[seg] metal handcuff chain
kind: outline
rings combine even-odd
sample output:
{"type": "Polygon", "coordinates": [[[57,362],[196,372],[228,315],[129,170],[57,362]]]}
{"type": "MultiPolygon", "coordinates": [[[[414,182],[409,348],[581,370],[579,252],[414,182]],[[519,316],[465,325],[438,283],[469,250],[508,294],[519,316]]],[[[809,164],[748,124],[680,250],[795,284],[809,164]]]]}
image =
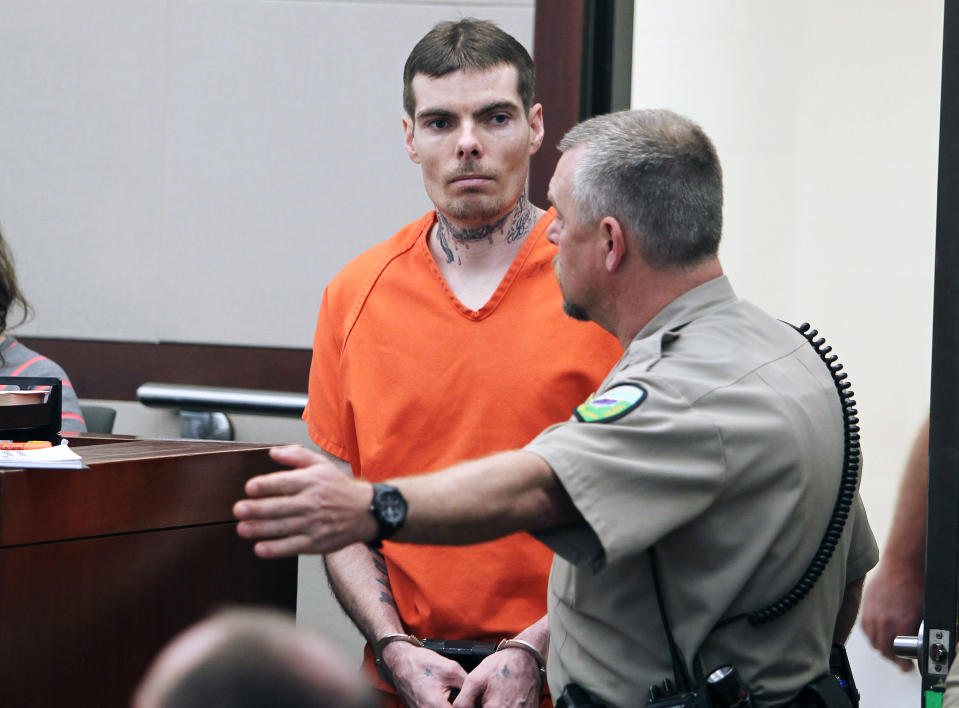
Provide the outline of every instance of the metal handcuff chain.
{"type": "Polygon", "coordinates": [[[844,456],[839,488],[833,510],[819,546],[812,560],[800,578],[791,589],[776,601],[760,609],[726,618],[718,623],[715,629],[744,618],[753,626],[760,625],[778,618],[793,608],[809,593],[824,571],[838,544],[858,489],[861,456],[859,419],[853,392],[846,372],[842,371],[843,366],[822,337],[817,337],[819,332],[808,323],[804,323],[798,327],[789,323],[785,323],[797,330],[811,345],[828,368],[839,396],[842,409],[844,433],[844,456]]]}

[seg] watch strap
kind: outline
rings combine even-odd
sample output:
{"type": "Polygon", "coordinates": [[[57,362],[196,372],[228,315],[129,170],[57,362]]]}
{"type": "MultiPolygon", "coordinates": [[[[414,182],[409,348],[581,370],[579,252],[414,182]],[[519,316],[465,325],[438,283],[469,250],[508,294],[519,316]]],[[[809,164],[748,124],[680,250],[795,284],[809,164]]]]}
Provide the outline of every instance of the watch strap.
{"type": "Polygon", "coordinates": [[[374,493],[369,510],[377,524],[377,533],[375,538],[365,544],[374,550],[379,550],[382,546],[382,541],[392,537],[402,526],[405,520],[405,511],[403,518],[397,523],[391,523],[382,517],[380,505],[383,494],[394,494],[398,496],[405,510],[405,499],[395,486],[384,483],[373,483],[373,489],[374,493]]]}

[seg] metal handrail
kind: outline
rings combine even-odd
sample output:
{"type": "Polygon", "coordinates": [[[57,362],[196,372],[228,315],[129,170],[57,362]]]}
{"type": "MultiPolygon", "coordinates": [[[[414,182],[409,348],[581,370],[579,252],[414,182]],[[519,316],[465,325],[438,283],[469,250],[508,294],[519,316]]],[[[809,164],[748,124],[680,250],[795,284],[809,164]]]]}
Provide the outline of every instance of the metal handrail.
{"type": "Polygon", "coordinates": [[[247,389],[228,388],[208,386],[147,382],[137,387],[137,398],[144,406],[194,411],[225,412],[263,415],[301,417],[307,401],[307,394],[247,389]]]}

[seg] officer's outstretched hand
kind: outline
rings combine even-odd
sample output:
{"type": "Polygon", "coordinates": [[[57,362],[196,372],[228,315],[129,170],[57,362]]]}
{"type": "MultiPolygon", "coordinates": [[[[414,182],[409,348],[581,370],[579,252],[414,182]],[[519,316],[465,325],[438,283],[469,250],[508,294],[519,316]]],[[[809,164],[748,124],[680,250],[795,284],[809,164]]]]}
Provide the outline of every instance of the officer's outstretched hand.
{"type": "Polygon", "coordinates": [[[356,542],[373,540],[377,532],[376,523],[369,511],[373,493],[371,484],[346,476],[324,457],[301,446],[272,447],[269,454],[275,462],[294,469],[253,477],[245,484],[245,491],[249,498],[237,502],[232,509],[235,517],[240,520],[236,530],[241,537],[258,541],[254,547],[256,555],[266,558],[289,556],[305,553],[325,553],[334,551],[356,542]]]}
{"type": "Polygon", "coordinates": [[[459,695],[453,703],[453,708],[471,708],[479,706],[514,708],[539,706],[542,686],[538,665],[531,655],[522,649],[508,648],[490,655],[468,674],[459,695]]]}
{"type": "Polygon", "coordinates": [[[393,642],[383,649],[383,660],[390,671],[396,691],[405,705],[426,708],[449,708],[451,691],[462,686],[467,676],[466,672],[457,662],[450,660],[431,650],[403,642],[393,642]]]}

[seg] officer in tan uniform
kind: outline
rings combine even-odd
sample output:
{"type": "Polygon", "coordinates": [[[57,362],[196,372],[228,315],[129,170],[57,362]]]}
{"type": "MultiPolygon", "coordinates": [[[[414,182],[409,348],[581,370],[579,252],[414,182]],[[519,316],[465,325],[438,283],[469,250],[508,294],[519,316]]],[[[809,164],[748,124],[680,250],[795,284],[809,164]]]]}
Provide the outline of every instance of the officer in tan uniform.
{"type": "Polygon", "coordinates": [[[566,637],[561,651],[551,651],[548,671],[551,687],[559,688],[574,680],[615,706],[635,705],[635,697],[673,673],[645,550],[655,545],[668,617],[678,645],[688,659],[698,654],[707,670],[731,662],[751,687],[754,699],[785,700],[825,671],[846,583],[861,579],[876,562],[876,547],[859,500],[833,560],[810,594],[792,611],[760,628],[741,620],[713,632],[722,619],[762,608],[789,590],[814,556],[835,500],[843,452],[841,410],[835,386],[816,352],[796,331],[736,297],[727,279],[722,275],[680,296],[644,327],[594,397],[575,412],[584,423],[565,423],[547,430],[525,448],[547,461],[596,536],[583,529],[540,532],[536,535],[556,552],[549,589],[549,619],[552,638],[566,637]]]}
{"type": "Polygon", "coordinates": [[[959,708],[959,661],[953,661],[947,676],[946,683],[946,687],[942,704],[943,708],[959,708]]]}
{"type": "MultiPolygon", "coordinates": [[[[778,706],[791,700],[808,681],[827,672],[830,643],[844,640],[855,621],[864,575],[877,562],[877,548],[857,493],[841,539],[819,582],[791,611],[760,627],[729,619],[772,603],[791,588],[815,554],[837,495],[844,454],[842,410],[830,371],[799,333],[735,296],[717,258],[722,216],[722,174],[712,143],[696,124],[669,111],[632,111],[594,118],[574,128],[561,142],[562,155],[550,185],[550,198],[559,213],[548,235],[558,246],[555,268],[570,316],[596,322],[619,338],[626,352],[595,395],[576,409],[573,419],[547,429],[524,449],[465,463],[441,472],[374,485],[344,477],[315,454],[298,447],[274,449],[274,460],[296,469],[251,479],[235,511],[242,536],[260,539],[263,550],[309,539],[312,552],[328,552],[357,541],[456,544],[479,542],[521,530],[531,530],[556,553],[550,584],[547,675],[554,697],[569,683],[577,683],[608,706],[644,705],[649,687],[673,673],[652,579],[648,549],[655,549],[666,613],[689,668],[732,663],[752,691],[755,706],[778,706]]],[[[454,706],[472,706],[483,697],[460,695],[454,706]]]]}

